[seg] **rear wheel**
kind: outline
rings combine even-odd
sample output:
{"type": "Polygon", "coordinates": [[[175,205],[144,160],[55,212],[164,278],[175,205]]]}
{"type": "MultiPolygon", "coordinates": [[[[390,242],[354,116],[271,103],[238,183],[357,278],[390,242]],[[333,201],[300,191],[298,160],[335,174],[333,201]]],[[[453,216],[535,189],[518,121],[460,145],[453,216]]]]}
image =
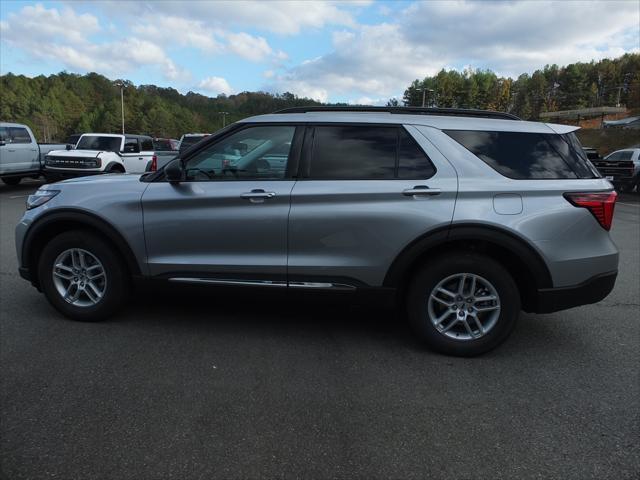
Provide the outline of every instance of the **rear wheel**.
{"type": "Polygon", "coordinates": [[[22,178],[20,177],[2,177],[1,181],[7,185],[13,186],[17,185],[21,182],[22,178]]]}
{"type": "Polygon", "coordinates": [[[99,237],[89,232],[79,230],[60,234],[52,239],[45,247],[39,260],[38,269],[38,276],[42,290],[51,304],[64,315],[72,319],[82,321],[97,321],[105,319],[117,311],[125,301],[129,282],[125,266],[116,251],[99,237]]]}
{"type": "Polygon", "coordinates": [[[494,260],[483,255],[466,252],[454,252],[446,255],[425,265],[415,274],[407,293],[407,302],[408,314],[412,327],[430,348],[439,352],[459,356],[471,356],[481,354],[494,348],[504,341],[514,328],[520,309],[519,291],[508,271],[494,260]]]}

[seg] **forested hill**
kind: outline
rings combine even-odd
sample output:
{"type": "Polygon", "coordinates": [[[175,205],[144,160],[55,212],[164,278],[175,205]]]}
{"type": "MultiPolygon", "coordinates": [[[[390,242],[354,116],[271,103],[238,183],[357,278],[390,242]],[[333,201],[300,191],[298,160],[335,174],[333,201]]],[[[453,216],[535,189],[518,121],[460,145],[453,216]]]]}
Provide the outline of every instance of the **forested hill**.
{"type": "Polygon", "coordinates": [[[463,72],[442,70],[435,76],[416,80],[406,89],[402,101],[390,102],[414,106],[422,105],[423,95],[427,106],[489,109],[514,113],[524,119],[537,119],[541,112],[600,106],[615,106],[619,103],[631,109],[640,108],[640,54],[624,54],[616,59],[604,59],[597,62],[570,64],[564,67],[548,65],[530,75],[525,73],[515,79],[499,77],[491,71],[469,70],[463,72]]]}
{"type": "MultiPolygon", "coordinates": [[[[490,71],[468,70],[463,72],[442,70],[435,76],[414,81],[406,90],[402,100],[392,99],[389,104],[421,105],[424,93],[427,106],[477,108],[512,112],[526,119],[537,119],[540,112],[595,106],[614,106],[619,103],[633,109],[640,109],[640,54],[626,54],[616,59],[585,63],[576,63],[561,67],[549,65],[531,74],[522,74],[516,79],[501,77],[490,71]]],[[[30,78],[9,73],[0,77],[0,120],[30,124],[40,141],[61,140],[71,133],[120,131],[120,89],[112,80],[95,73],[81,75],[64,73],[30,78]]],[[[212,132],[222,127],[222,112],[228,112],[226,119],[228,123],[253,115],[271,112],[293,106],[320,105],[317,101],[287,93],[275,95],[263,92],[248,92],[213,98],[191,92],[184,95],[173,89],[147,85],[136,86],[125,80],[124,84],[125,124],[127,132],[175,138],[186,132],[212,132]]]]}
{"type": "MultiPolygon", "coordinates": [[[[0,120],[24,123],[30,126],[40,141],[61,140],[71,133],[94,132],[121,132],[120,88],[114,81],[95,73],[80,75],[63,72],[55,75],[30,78],[20,75],[7,74],[0,77],[0,120]]],[[[223,120],[221,112],[229,112],[225,119],[227,124],[252,115],[271,112],[288,107],[320,104],[316,101],[287,93],[275,95],[262,92],[245,92],[234,95],[213,98],[191,92],[184,95],[171,88],[162,88],[152,85],[135,86],[130,82],[124,81],[125,126],[127,133],[144,133],[161,137],[178,138],[185,132],[212,132],[222,127],[223,120]]]]}

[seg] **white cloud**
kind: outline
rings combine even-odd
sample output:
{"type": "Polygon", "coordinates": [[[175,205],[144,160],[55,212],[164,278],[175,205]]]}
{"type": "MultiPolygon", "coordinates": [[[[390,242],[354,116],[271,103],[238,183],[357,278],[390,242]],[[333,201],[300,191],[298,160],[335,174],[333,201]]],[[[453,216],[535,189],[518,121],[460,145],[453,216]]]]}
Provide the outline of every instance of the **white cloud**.
{"type": "Polygon", "coordinates": [[[116,12],[120,15],[125,11],[136,15],[136,19],[151,15],[176,17],[203,22],[210,26],[225,29],[249,27],[263,31],[286,35],[294,35],[311,28],[319,29],[329,25],[352,26],[355,22],[350,9],[364,7],[370,2],[346,2],[339,6],[336,2],[315,0],[303,1],[279,0],[266,1],[258,0],[250,1],[242,0],[186,1],[138,1],[86,2],[93,5],[102,5],[105,13],[116,12]]]}
{"type": "Polygon", "coordinates": [[[102,32],[97,17],[89,14],[78,14],[68,7],[59,12],[56,8],[48,9],[39,4],[23,7],[18,14],[12,12],[0,25],[1,40],[25,51],[34,58],[55,61],[72,70],[91,71],[120,76],[143,66],[157,67],[165,77],[171,80],[188,77],[188,73],[176,66],[161,47],[149,41],[135,37],[130,37],[108,42],[99,43],[90,39],[91,35],[102,32]]]}
{"type": "Polygon", "coordinates": [[[328,91],[331,96],[381,98],[400,95],[413,80],[437,73],[441,69],[464,65],[493,70],[499,74],[514,76],[554,63],[564,65],[574,62],[618,56],[629,51],[638,51],[640,14],[638,2],[487,2],[447,1],[443,2],[417,2],[408,6],[392,23],[358,26],[352,29],[333,33],[333,51],[314,59],[306,61],[273,77],[269,89],[278,91],[287,90],[300,94],[328,91]]]}
{"type": "Polygon", "coordinates": [[[244,32],[238,33],[228,33],[224,35],[228,42],[227,46],[228,50],[240,56],[245,59],[256,62],[261,61],[268,57],[272,57],[276,58],[283,52],[274,52],[265,38],[252,36],[244,32]]]}
{"type": "Polygon", "coordinates": [[[215,95],[222,94],[229,95],[234,93],[234,91],[229,84],[225,78],[213,76],[204,79],[199,83],[198,88],[211,94],[215,95]]]}

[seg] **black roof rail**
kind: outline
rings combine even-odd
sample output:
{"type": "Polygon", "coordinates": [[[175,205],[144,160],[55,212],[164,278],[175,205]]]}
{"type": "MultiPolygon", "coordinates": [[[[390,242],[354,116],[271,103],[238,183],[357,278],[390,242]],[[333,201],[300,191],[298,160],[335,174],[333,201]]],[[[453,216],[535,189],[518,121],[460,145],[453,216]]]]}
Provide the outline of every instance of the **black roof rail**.
{"type": "Polygon", "coordinates": [[[521,120],[518,116],[509,113],[476,109],[444,108],[422,107],[403,107],[349,106],[303,106],[283,109],[273,113],[278,114],[302,113],[319,112],[367,112],[380,113],[403,114],[428,115],[473,117],[486,118],[516,120],[521,120]]]}

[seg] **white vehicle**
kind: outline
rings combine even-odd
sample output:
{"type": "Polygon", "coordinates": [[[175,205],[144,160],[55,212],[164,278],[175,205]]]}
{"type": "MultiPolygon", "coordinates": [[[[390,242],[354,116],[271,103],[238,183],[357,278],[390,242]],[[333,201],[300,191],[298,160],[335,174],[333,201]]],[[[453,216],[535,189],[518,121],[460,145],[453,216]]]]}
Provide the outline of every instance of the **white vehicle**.
{"type": "Polygon", "coordinates": [[[83,134],[74,149],[50,152],[44,159],[44,175],[49,181],[58,179],[106,173],[144,173],[147,168],[152,169],[152,164],[157,161],[154,152],[152,137],[142,135],[89,133],[83,134]]]}
{"type": "Polygon", "coordinates": [[[21,124],[0,122],[0,177],[3,183],[10,185],[17,185],[22,178],[29,177],[37,178],[40,174],[42,157],[52,150],[57,150],[65,148],[65,144],[38,144],[29,126],[21,124]]]}

